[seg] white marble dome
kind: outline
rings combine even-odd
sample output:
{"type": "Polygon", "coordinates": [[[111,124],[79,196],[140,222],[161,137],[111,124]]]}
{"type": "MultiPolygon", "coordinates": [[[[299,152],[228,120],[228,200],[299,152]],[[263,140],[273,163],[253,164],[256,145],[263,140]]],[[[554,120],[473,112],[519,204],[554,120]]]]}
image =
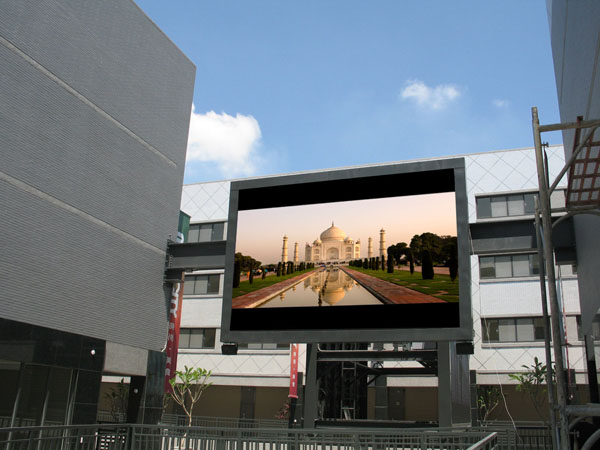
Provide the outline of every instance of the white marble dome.
{"type": "Polygon", "coordinates": [[[341,229],[337,227],[332,223],[332,226],[328,228],[320,234],[320,240],[323,241],[328,240],[332,240],[343,241],[347,236],[345,232],[341,229]]]}

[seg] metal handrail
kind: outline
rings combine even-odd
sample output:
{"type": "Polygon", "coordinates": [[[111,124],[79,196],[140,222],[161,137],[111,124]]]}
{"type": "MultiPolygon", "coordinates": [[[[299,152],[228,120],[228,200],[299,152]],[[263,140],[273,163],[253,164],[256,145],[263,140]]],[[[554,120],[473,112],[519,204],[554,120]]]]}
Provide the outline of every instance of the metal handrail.
{"type": "Polygon", "coordinates": [[[489,435],[485,437],[480,441],[467,448],[467,450],[491,450],[496,448],[498,440],[497,432],[494,432],[489,435]]]}
{"type": "MultiPolygon", "coordinates": [[[[238,418],[199,416],[192,417],[192,426],[203,427],[226,427],[249,428],[287,428],[289,423],[289,419],[260,419],[238,418]]],[[[183,425],[187,426],[189,420],[187,416],[175,414],[163,414],[159,424],[172,425],[183,425]]]]}
{"type": "Polygon", "coordinates": [[[498,438],[493,432],[440,429],[366,430],[340,429],[333,430],[307,429],[256,428],[250,429],[125,424],[31,427],[0,428],[0,446],[8,447],[12,450],[36,450],[70,448],[76,448],[86,450],[171,450],[192,449],[226,448],[232,450],[241,450],[245,448],[315,449],[319,448],[396,450],[401,449],[415,450],[424,448],[462,450],[471,449],[493,449],[498,438]],[[13,437],[9,442],[6,437],[10,435],[13,437]]]}

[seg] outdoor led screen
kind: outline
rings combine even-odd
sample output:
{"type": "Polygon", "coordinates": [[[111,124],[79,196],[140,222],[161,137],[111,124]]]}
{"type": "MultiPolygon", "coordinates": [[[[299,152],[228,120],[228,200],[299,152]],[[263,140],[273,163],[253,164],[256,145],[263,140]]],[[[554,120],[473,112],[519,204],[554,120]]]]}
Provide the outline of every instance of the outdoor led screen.
{"type": "Polygon", "coordinates": [[[223,309],[222,340],[237,342],[293,342],[435,340],[459,340],[472,338],[470,303],[470,265],[468,261],[468,226],[463,159],[442,160],[347,169],[237,181],[231,184],[223,309]]]}

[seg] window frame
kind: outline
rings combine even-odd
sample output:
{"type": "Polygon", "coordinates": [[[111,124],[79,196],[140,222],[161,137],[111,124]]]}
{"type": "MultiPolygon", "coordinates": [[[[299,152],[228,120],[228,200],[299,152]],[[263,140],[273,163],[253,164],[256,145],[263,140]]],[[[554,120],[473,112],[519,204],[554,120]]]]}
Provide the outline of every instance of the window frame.
{"type": "Polygon", "coordinates": [[[217,328],[196,328],[186,327],[184,328],[180,328],[179,339],[179,343],[178,348],[185,350],[208,350],[216,348],[216,332],[217,328]],[[201,347],[191,346],[192,335],[199,335],[202,334],[201,347]],[[204,343],[208,340],[210,344],[212,340],[212,346],[207,345],[204,343]],[[186,342],[187,340],[187,345],[182,345],[186,342]],[[207,331],[210,336],[207,337],[207,331]]]}
{"type": "Polygon", "coordinates": [[[481,318],[482,338],[482,345],[488,345],[523,344],[535,344],[544,343],[543,328],[543,316],[525,316],[523,317],[505,317],[481,318]],[[531,328],[531,334],[534,339],[519,339],[519,322],[524,325],[523,321],[528,321],[531,328]],[[504,324],[512,327],[512,335],[515,339],[502,339],[502,334],[500,330],[500,322],[512,322],[509,324],[504,324]],[[490,340],[490,330],[494,331],[494,336],[498,339],[490,340]]]}
{"type": "MultiPolygon", "coordinates": [[[[516,279],[525,279],[535,277],[539,277],[539,267],[537,259],[537,253],[529,252],[524,253],[499,254],[491,255],[479,255],[479,279],[481,280],[516,279]],[[523,256],[528,256],[529,275],[514,275],[515,271],[515,264],[523,256]],[[510,257],[510,266],[503,266],[503,268],[510,267],[510,275],[498,276],[498,269],[496,259],[505,259],[510,257]],[[485,275],[483,274],[489,272],[490,274],[493,269],[493,276],[485,275]],[[490,267],[489,260],[493,260],[493,267],[490,267]]],[[[507,261],[500,261],[505,263],[507,261]]]]}
{"type": "Polygon", "coordinates": [[[290,343],[275,343],[277,344],[269,343],[238,343],[238,350],[249,351],[289,351],[290,347],[290,343]],[[264,347],[267,346],[274,346],[276,347],[264,347]]]}
{"type": "Polygon", "coordinates": [[[501,193],[489,195],[475,195],[476,209],[476,216],[477,220],[496,220],[504,218],[520,218],[533,216],[535,212],[533,209],[533,197],[538,194],[537,190],[532,192],[508,193],[501,193]],[[516,207],[520,210],[522,205],[523,213],[511,213],[511,209],[516,207]],[[494,203],[498,204],[494,209],[494,203]],[[503,212],[500,214],[496,213],[499,211],[503,212]],[[489,209],[489,215],[486,213],[489,209]]]}
{"type": "Polygon", "coordinates": [[[223,273],[210,273],[208,274],[191,274],[186,276],[184,280],[184,295],[205,296],[217,296],[221,294],[222,290],[222,283],[223,273]],[[206,285],[207,289],[206,292],[196,292],[196,288],[197,282],[200,277],[207,277],[206,285]],[[213,279],[218,276],[218,280],[216,283],[216,291],[210,291],[209,287],[214,286],[214,280],[211,285],[211,276],[213,279]],[[190,293],[190,286],[192,286],[192,280],[193,282],[193,286],[190,293]]]}
{"type": "Polygon", "coordinates": [[[190,224],[188,234],[188,242],[191,243],[208,242],[225,241],[226,221],[217,221],[215,222],[206,222],[194,223],[190,224]],[[210,239],[200,239],[203,229],[207,231],[210,227],[210,239]],[[219,233],[216,236],[215,233],[219,233]]]}

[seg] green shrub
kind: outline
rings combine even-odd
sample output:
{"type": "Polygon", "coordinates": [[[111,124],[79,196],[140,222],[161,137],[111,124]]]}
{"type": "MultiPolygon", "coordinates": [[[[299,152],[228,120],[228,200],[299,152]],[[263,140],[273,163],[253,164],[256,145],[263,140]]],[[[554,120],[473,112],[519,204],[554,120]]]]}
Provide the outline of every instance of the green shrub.
{"type": "Polygon", "coordinates": [[[236,260],[234,264],[234,266],[233,287],[235,288],[239,287],[241,274],[241,261],[237,260],[236,260]]]}
{"type": "Polygon", "coordinates": [[[433,263],[431,253],[427,250],[423,250],[422,255],[422,279],[434,279],[434,274],[433,263]]]}

